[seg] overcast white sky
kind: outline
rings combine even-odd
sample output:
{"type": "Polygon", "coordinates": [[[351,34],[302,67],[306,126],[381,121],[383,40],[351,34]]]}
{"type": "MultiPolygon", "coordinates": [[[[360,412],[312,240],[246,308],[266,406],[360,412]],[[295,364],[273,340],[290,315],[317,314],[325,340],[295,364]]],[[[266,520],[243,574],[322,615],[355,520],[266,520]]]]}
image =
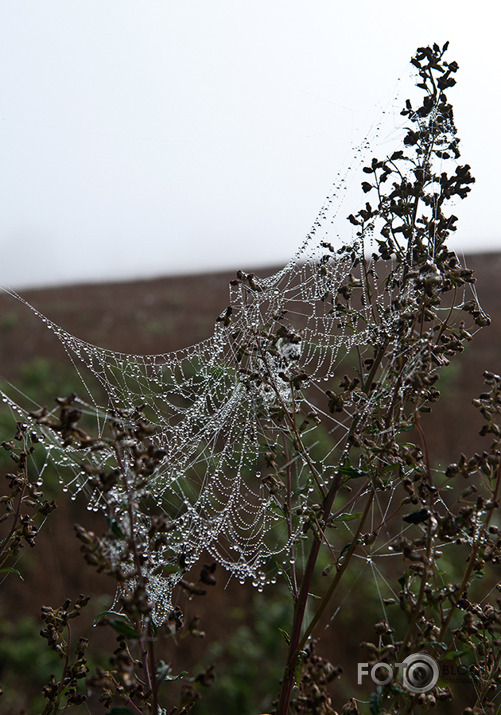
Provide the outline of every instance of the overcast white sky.
{"type": "MultiPolygon", "coordinates": [[[[417,46],[450,40],[450,58],[459,61],[458,86],[447,94],[454,103],[464,162],[471,163],[477,182],[470,197],[455,209],[461,220],[453,248],[467,250],[501,250],[496,208],[499,204],[499,70],[500,56],[498,3],[421,0],[417,3],[392,0],[152,0],[4,0],[0,5],[0,284],[17,287],[250,267],[286,262],[307,233],[339,168],[353,161],[354,149],[375,122],[383,118],[381,137],[389,152],[398,138],[400,104],[413,90],[409,60],[417,46]]],[[[359,207],[349,204],[339,213],[342,218],[359,207]]]]}

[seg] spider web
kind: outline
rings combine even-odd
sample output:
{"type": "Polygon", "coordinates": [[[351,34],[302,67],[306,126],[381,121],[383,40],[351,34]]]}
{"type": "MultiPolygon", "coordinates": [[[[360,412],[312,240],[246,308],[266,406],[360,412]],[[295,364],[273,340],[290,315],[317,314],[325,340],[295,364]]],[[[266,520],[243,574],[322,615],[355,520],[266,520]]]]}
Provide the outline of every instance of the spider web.
{"type": "MultiPolygon", "coordinates": [[[[231,285],[229,306],[216,321],[213,337],[192,347],[172,353],[143,356],[121,353],[94,346],[70,334],[9,290],[32,310],[58,338],[81,377],[89,398],[75,398],[75,405],[94,421],[96,433],[104,438],[111,415],[129,425],[140,408],[151,431],[150,443],[164,455],[140,494],[145,506],[134,526],[139,543],[146,545],[151,513],[166,513],[170,524],[164,545],[144,555],[151,574],[149,598],[155,603],[155,622],[162,623],[172,606],[172,590],[181,577],[206,552],[242,583],[248,577],[259,590],[293,565],[303,532],[308,504],[316,494],[325,494],[343,461],[352,423],[370,419],[376,398],[372,394],[347,393],[342,411],[326,409],[327,396],[344,372],[351,374],[378,345],[393,345],[379,384],[402,357],[395,335],[400,316],[399,304],[387,294],[377,296],[377,320],[369,297],[352,298],[349,286],[365,284],[359,272],[375,268],[365,254],[372,241],[371,230],[354,239],[349,235],[332,239],[345,178],[338,179],[302,246],[290,262],[275,275],[265,278],[239,272],[231,285]],[[300,431],[303,449],[292,451],[283,414],[292,414],[305,425],[300,431]],[[99,406],[85,373],[95,376],[108,400],[99,406]],[[179,563],[182,554],[182,570],[164,575],[161,566],[179,563]],[[281,483],[274,465],[281,454],[280,474],[287,475],[288,484],[281,483]],[[289,519],[283,519],[285,498],[289,519]]],[[[65,444],[59,431],[37,419],[6,393],[1,399],[41,437],[51,460],[60,467],[65,490],[74,498],[80,491],[88,491],[89,472],[80,465],[119,467],[113,446],[98,449],[65,444]]],[[[127,534],[131,528],[126,509],[127,491],[118,485],[108,492],[92,490],[88,508],[115,513],[120,529],[127,534]]],[[[361,488],[355,498],[346,496],[346,513],[357,512],[367,495],[367,488],[361,488]]],[[[420,347],[406,355],[406,372],[409,376],[422,362],[420,347]]],[[[371,548],[377,558],[389,554],[389,539],[380,541],[371,548]]],[[[408,283],[406,302],[418,306],[420,291],[408,283]]],[[[394,297],[399,295],[399,276],[396,268],[394,297]]],[[[390,500],[379,516],[383,522],[390,500]]],[[[397,489],[389,478],[387,490],[397,489]]],[[[133,459],[125,454],[125,468],[133,459]]],[[[374,570],[377,562],[365,557],[374,570]]],[[[438,269],[430,262],[430,274],[438,269]]]]}

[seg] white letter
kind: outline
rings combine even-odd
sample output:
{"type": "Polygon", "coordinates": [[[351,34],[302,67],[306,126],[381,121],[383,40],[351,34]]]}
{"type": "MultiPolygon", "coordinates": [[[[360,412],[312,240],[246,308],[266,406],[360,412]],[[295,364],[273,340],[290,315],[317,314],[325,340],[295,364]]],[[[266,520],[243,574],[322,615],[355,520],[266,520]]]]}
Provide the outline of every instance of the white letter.
{"type": "Polygon", "coordinates": [[[368,663],[358,663],[357,666],[358,673],[357,678],[357,684],[361,686],[362,678],[363,676],[368,674],[368,663]]]}
{"type": "Polygon", "coordinates": [[[381,686],[388,684],[392,680],[393,674],[393,670],[391,666],[383,662],[384,663],[378,663],[374,665],[371,671],[371,677],[374,683],[381,686]],[[377,672],[379,669],[387,671],[387,677],[383,679],[378,679],[377,672]]]}

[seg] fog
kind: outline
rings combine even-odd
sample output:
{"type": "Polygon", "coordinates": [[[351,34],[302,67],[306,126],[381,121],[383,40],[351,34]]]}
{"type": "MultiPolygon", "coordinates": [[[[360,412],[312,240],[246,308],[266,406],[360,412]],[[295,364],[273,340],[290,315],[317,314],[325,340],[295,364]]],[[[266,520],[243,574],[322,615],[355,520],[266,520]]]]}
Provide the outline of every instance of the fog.
{"type": "Polygon", "coordinates": [[[496,7],[491,3],[458,11],[458,3],[423,0],[418,4],[361,0],[341,4],[333,1],[223,0],[106,0],[17,0],[0,7],[0,121],[1,143],[0,179],[2,200],[0,285],[22,287],[266,266],[285,263],[305,236],[338,173],[354,166],[336,230],[349,236],[351,230],[344,217],[365,200],[356,180],[357,147],[368,135],[375,152],[392,151],[402,137],[401,105],[407,96],[418,96],[409,61],[417,46],[450,40],[450,58],[459,61],[458,85],[447,93],[454,104],[464,163],[471,164],[477,182],[470,197],[453,209],[460,219],[453,247],[459,251],[498,250],[500,233],[496,222],[499,96],[497,70],[497,25],[485,10],[496,7]]]}

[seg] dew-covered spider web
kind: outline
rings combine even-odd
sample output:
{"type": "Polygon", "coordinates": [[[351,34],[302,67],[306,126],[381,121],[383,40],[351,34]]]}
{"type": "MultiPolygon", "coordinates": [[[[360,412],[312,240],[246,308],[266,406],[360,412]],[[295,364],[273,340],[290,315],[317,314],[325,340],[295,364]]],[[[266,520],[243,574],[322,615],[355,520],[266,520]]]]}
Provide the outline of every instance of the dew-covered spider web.
{"type": "MultiPolygon", "coordinates": [[[[311,505],[323,499],[339,474],[355,485],[340,492],[333,509],[340,519],[340,539],[355,532],[348,515],[360,514],[372,489],[369,477],[345,456],[352,443],[354,422],[361,431],[385,402],[404,400],[404,390],[389,379],[397,369],[403,376],[402,386],[423,366],[426,346],[417,340],[404,352],[398,337],[403,311],[417,310],[424,283],[441,282],[430,245],[430,259],[415,281],[403,280],[404,272],[412,270],[412,251],[407,262],[377,266],[370,257],[378,227],[375,223],[358,232],[344,219],[337,218],[345,176],[337,182],[302,246],[285,268],[267,278],[239,272],[230,287],[229,305],[217,319],[212,337],[189,348],[168,354],[130,355],[102,348],[78,339],[30,306],[59,340],[82,379],[82,394],[71,399],[71,408],[84,414],[89,433],[102,442],[79,440],[77,429],[69,440],[57,425],[59,407],[39,411],[20,407],[12,393],[2,399],[44,442],[49,457],[60,469],[66,492],[90,494],[89,509],[113,513],[123,534],[132,528],[127,510],[128,484],[120,480],[109,490],[89,489],[89,474],[114,468],[130,479],[136,448],[133,437],[119,455],[107,435],[111,421],[132,425],[139,419],[147,428],[147,441],[157,455],[154,469],[137,495],[141,508],[134,525],[138,542],[146,545],[152,515],[165,514],[169,526],[162,543],[143,555],[151,576],[149,597],[155,604],[155,622],[163,621],[172,605],[172,588],[205,552],[241,582],[249,578],[260,589],[283,571],[290,573],[306,536],[305,523],[312,518],[311,505]],[[367,392],[356,388],[356,376],[370,371],[371,362],[383,348],[387,355],[379,367],[378,389],[367,392]],[[89,376],[99,384],[104,403],[94,393],[89,376]],[[393,271],[391,288],[382,290],[389,272],[393,271]]],[[[356,556],[377,571],[379,562],[392,554],[392,538],[385,535],[384,522],[393,509],[393,495],[403,476],[389,461],[384,498],[373,503],[368,530],[379,537],[356,556]]],[[[374,423],[378,438],[390,444],[396,426],[374,423]]],[[[470,296],[457,297],[458,311],[470,296]]]]}

